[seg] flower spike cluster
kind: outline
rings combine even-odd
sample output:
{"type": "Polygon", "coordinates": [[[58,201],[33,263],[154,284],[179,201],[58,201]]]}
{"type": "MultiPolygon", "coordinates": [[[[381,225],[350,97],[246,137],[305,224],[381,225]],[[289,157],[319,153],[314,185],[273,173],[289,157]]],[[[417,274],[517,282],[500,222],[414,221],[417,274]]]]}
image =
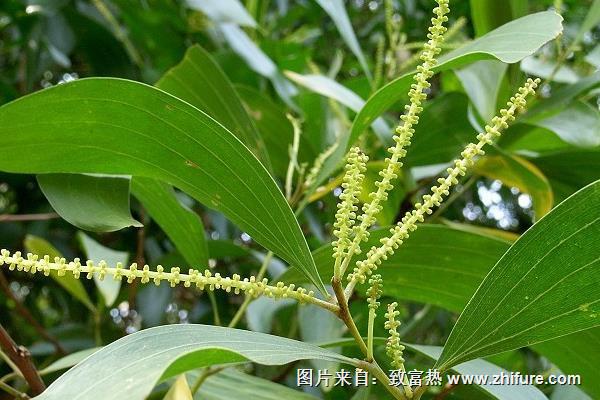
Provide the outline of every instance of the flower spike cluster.
{"type": "Polygon", "coordinates": [[[108,276],[112,276],[116,280],[126,279],[129,284],[138,279],[143,283],[152,282],[158,286],[163,281],[169,282],[172,288],[181,283],[186,287],[194,286],[200,290],[212,290],[219,289],[237,294],[243,292],[253,297],[266,296],[277,299],[288,298],[294,299],[302,303],[310,303],[322,306],[336,312],[336,306],[314,297],[314,292],[300,287],[296,289],[293,284],[287,285],[281,282],[268,286],[268,279],[258,280],[254,277],[242,279],[239,275],[235,274],[231,277],[223,277],[218,273],[214,274],[208,270],[202,272],[190,268],[187,274],[181,273],[180,268],[174,267],[168,272],[160,265],[153,271],[147,264],[140,270],[135,262],[126,269],[120,262],[114,267],[109,267],[104,260],[96,264],[89,260],[83,263],[77,258],[68,263],[64,258],[55,257],[53,261],[47,255],[41,258],[29,252],[25,259],[19,251],[12,254],[3,248],[0,252],[0,266],[7,265],[9,270],[15,270],[27,272],[33,274],[40,272],[47,276],[54,270],[58,276],[63,276],[68,272],[78,280],[83,273],[89,280],[96,274],[101,280],[108,276]]]}
{"type": "Polygon", "coordinates": [[[334,250],[332,255],[336,260],[336,266],[338,266],[342,259],[346,255],[351,243],[352,229],[355,223],[358,199],[361,189],[368,158],[358,147],[353,147],[349,153],[345,167],[346,171],[342,183],[343,190],[339,197],[341,201],[337,205],[336,221],[334,224],[335,229],[333,233],[338,238],[332,244],[334,250]]]}
{"type": "Polygon", "coordinates": [[[449,11],[448,0],[437,0],[438,6],[433,11],[435,15],[431,20],[428,36],[429,40],[425,45],[420,57],[422,64],[417,67],[417,74],[413,77],[414,81],[409,92],[409,103],[405,107],[406,113],[400,117],[402,122],[397,128],[393,138],[395,145],[388,149],[391,156],[385,160],[387,166],[378,174],[382,177],[376,184],[377,190],[370,194],[370,201],[362,206],[363,214],[358,217],[361,222],[357,227],[354,239],[348,253],[342,265],[342,273],[344,273],[352,255],[360,251],[360,242],[368,239],[369,234],[368,230],[376,220],[376,216],[382,209],[382,203],[387,200],[389,191],[393,188],[392,181],[397,178],[397,172],[402,166],[401,160],[406,154],[405,148],[409,146],[414,130],[414,126],[418,124],[420,114],[422,110],[421,103],[426,97],[426,91],[430,86],[429,80],[433,74],[432,69],[437,62],[436,57],[441,51],[441,46],[446,28],[443,24],[449,19],[446,15],[449,11]]]}
{"type": "Polygon", "coordinates": [[[357,266],[349,276],[350,281],[348,288],[352,289],[357,282],[364,283],[367,277],[402,244],[412,231],[417,230],[417,222],[423,222],[425,214],[431,214],[433,207],[439,206],[446,196],[448,196],[450,187],[458,183],[458,177],[465,175],[467,168],[473,165],[476,156],[485,154],[483,148],[485,144],[492,144],[496,138],[500,136],[503,129],[508,128],[508,123],[513,121],[516,115],[525,108],[527,96],[535,93],[535,89],[539,83],[539,79],[534,80],[528,79],[525,85],[519,89],[517,93],[507,104],[507,108],[501,110],[500,115],[492,118],[492,124],[485,127],[485,132],[477,135],[478,144],[470,143],[461,153],[461,158],[454,161],[454,167],[447,169],[448,176],[437,180],[439,186],[432,186],[430,194],[424,195],[421,202],[414,205],[414,209],[406,214],[399,223],[390,230],[391,235],[381,240],[381,246],[371,248],[367,255],[365,260],[357,262],[357,266]]]}
{"type": "MultiPolygon", "coordinates": [[[[395,319],[400,314],[396,309],[398,304],[395,302],[388,305],[385,316],[387,319],[383,327],[388,330],[390,336],[389,337],[386,344],[386,353],[390,358],[392,367],[393,367],[400,371],[405,371],[403,353],[405,347],[400,342],[400,336],[397,330],[401,323],[395,319]]],[[[402,374],[403,378],[402,381],[407,397],[412,398],[412,391],[405,374],[402,374]]]]}
{"type": "Polygon", "coordinates": [[[383,281],[380,274],[374,274],[369,280],[369,288],[366,293],[368,297],[367,301],[369,309],[376,310],[380,304],[378,300],[381,296],[383,292],[383,281]]]}

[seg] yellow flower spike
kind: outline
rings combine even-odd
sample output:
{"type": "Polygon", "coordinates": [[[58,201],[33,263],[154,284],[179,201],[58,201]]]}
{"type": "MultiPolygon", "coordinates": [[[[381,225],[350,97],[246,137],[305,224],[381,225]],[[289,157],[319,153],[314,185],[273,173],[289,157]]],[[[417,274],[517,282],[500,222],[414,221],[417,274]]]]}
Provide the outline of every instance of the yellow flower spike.
{"type": "MultiPolygon", "coordinates": [[[[388,305],[385,316],[387,320],[383,327],[389,331],[389,337],[386,343],[386,353],[390,358],[392,367],[402,372],[405,372],[403,353],[405,347],[400,342],[400,336],[397,330],[401,323],[395,319],[400,314],[396,309],[398,304],[395,302],[388,305]]],[[[402,382],[405,393],[408,398],[412,398],[413,393],[405,373],[402,373],[402,382]]]]}
{"type": "Polygon", "coordinates": [[[343,259],[346,255],[351,243],[352,228],[356,220],[356,215],[358,199],[361,189],[368,158],[358,147],[352,147],[349,152],[345,168],[346,170],[342,184],[343,190],[339,197],[341,201],[337,205],[338,210],[336,214],[336,220],[334,224],[335,229],[333,233],[337,240],[332,242],[333,250],[333,256],[335,259],[334,276],[339,279],[340,277],[340,266],[343,259]]]}
{"type": "Polygon", "coordinates": [[[211,290],[220,289],[229,292],[233,290],[236,294],[243,292],[256,297],[270,293],[274,299],[290,298],[303,303],[311,303],[327,309],[335,313],[338,312],[338,306],[315,297],[314,292],[291,285],[287,286],[282,282],[278,282],[275,286],[269,285],[266,279],[259,281],[254,277],[242,279],[236,273],[232,278],[224,277],[217,273],[213,275],[208,269],[204,273],[191,269],[188,274],[182,274],[179,267],[174,267],[168,272],[159,264],[153,272],[147,264],[140,271],[136,263],[132,263],[127,269],[119,262],[115,268],[106,266],[106,262],[101,262],[96,267],[92,261],[87,261],[83,266],[78,258],[68,263],[63,259],[58,259],[52,263],[47,255],[40,260],[33,254],[24,259],[19,251],[12,254],[3,248],[0,252],[0,267],[7,265],[10,270],[48,273],[52,271],[60,271],[69,272],[78,279],[82,273],[96,275],[103,273],[119,280],[125,277],[130,284],[139,278],[143,284],[152,281],[158,286],[163,281],[168,281],[172,287],[182,283],[189,288],[193,282],[199,290],[206,288],[211,290]]]}
{"type": "Polygon", "coordinates": [[[382,177],[376,184],[377,190],[370,194],[370,201],[362,206],[363,214],[357,218],[362,222],[354,228],[354,238],[340,268],[342,274],[344,274],[353,255],[360,252],[360,243],[369,237],[368,229],[376,222],[376,216],[383,208],[381,204],[387,200],[389,191],[393,188],[392,181],[397,178],[397,172],[403,165],[400,160],[407,154],[405,148],[411,144],[411,139],[414,132],[414,127],[419,121],[419,115],[422,110],[421,103],[427,97],[425,92],[430,86],[428,80],[433,74],[432,68],[437,64],[436,55],[441,52],[441,46],[446,28],[443,24],[448,20],[446,15],[449,11],[448,0],[437,0],[438,6],[433,11],[435,15],[431,20],[428,36],[429,40],[425,44],[420,56],[422,63],[417,68],[417,74],[413,77],[414,81],[409,92],[409,103],[405,107],[406,113],[400,117],[401,123],[397,128],[393,138],[395,145],[387,150],[392,155],[385,160],[386,164],[383,170],[378,173],[382,177]]]}
{"type": "Polygon", "coordinates": [[[367,299],[369,311],[368,318],[368,326],[367,349],[367,360],[372,361],[373,359],[373,342],[374,336],[373,332],[374,328],[374,323],[376,316],[376,311],[380,304],[378,300],[382,296],[383,281],[380,275],[377,274],[372,276],[369,281],[370,286],[366,293],[368,297],[367,299]]]}
{"type": "Polygon", "coordinates": [[[477,134],[478,144],[470,143],[461,153],[461,158],[454,161],[454,167],[447,169],[448,176],[438,179],[439,185],[431,187],[431,193],[423,196],[421,202],[415,204],[413,210],[406,213],[400,222],[390,230],[391,236],[381,239],[381,247],[372,247],[363,261],[358,261],[355,270],[348,277],[350,282],[346,288],[346,294],[351,293],[357,283],[364,283],[367,277],[390,255],[401,245],[411,232],[417,229],[417,222],[424,222],[424,215],[432,213],[433,207],[439,206],[445,197],[449,195],[449,188],[458,183],[458,177],[465,175],[467,168],[473,165],[476,156],[485,154],[482,148],[487,144],[493,143],[495,139],[501,135],[503,129],[507,128],[509,122],[514,120],[515,116],[525,108],[527,96],[534,94],[540,79],[528,79],[524,86],[520,88],[517,93],[507,104],[507,108],[500,110],[500,115],[492,118],[492,125],[485,126],[485,133],[477,134]]]}

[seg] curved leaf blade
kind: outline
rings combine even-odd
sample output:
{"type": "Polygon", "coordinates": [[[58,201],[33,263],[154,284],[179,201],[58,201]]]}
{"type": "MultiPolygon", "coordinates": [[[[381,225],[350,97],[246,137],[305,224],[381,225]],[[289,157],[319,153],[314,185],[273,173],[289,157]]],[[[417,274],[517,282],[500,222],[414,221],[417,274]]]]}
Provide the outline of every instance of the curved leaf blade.
{"type": "Polygon", "coordinates": [[[125,337],[99,350],[57,379],[36,399],[41,400],[65,399],[76,400],[86,399],[139,400],[145,399],[152,389],[160,380],[169,378],[190,370],[211,365],[246,361],[250,361],[266,365],[280,365],[303,359],[319,359],[354,364],[354,360],[317,346],[281,337],[235,329],[204,325],[168,325],[144,330],[125,337]]]}
{"type": "MultiPolygon", "coordinates": [[[[506,63],[514,63],[532,54],[544,44],[558,36],[562,31],[561,16],[552,11],[545,11],[520,18],[502,26],[474,41],[441,57],[434,71],[438,72],[462,66],[477,60],[496,59],[506,63]]],[[[348,146],[355,142],[363,131],[376,119],[391,107],[408,92],[413,78],[413,73],[409,73],[385,85],[370,97],[365,105],[355,118],[352,127],[348,146]]]]}
{"type": "Polygon", "coordinates": [[[224,127],[196,108],[158,89],[132,81],[109,78],[91,78],[60,85],[19,99],[0,108],[0,144],[11,151],[0,159],[0,170],[19,173],[98,173],[140,176],[161,180],[181,189],[209,207],[219,210],[261,244],[304,272],[318,288],[324,291],[324,286],[318,276],[308,246],[297,221],[275,182],[262,165],[242,143],[224,127]],[[23,154],[36,154],[25,158],[23,154]]]}
{"type": "Polygon", "coordinates": [[[475,358],[502,352],[534,344],[600,325],[600,256],[597,250],[600,237],[600,180],[578,192],[560,204],[520,237],[490,272],[469,302],[452,331],[438,364],[441,370],[475,358]],[[581,206],[588,208],[583,213],[581,206]]]}
{"type": "Polygon", "coordinates": [[[172,187],[162,182],[152,179],[135,176],[132,180],[132,193],[142,204],[151,217],[161,228],[172,241],[187,263],[197,266],[208,265],[208,249],[203,224],[199,215],[179,202],[172,187]]]}
{"type": "Polygon", "coordinates": [[[56,212],[69,223],[81,229],[96,232],[111,232],[132,226],[141,228],[142,224],[131,217],[130,204],[130,180],[126,177],[103,177],[75,174],[39,174],[37,178],[40,188],[56,212]]]}

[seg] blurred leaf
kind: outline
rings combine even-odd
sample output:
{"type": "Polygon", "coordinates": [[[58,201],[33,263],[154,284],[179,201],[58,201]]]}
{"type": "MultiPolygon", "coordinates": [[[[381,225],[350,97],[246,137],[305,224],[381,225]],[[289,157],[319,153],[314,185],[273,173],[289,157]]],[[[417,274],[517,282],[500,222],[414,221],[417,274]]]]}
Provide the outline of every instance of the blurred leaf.
{"type": "Polygon", "coordinates": [[[297,90],[278,70],[274,62],[249,38],[247,34],[236,25],[228,23],[220,25],[220,28],[227,41],[235,53],[239,55],[247,64],[253,70],[266,78],[270,79],[277,93],[290,107],[295,108],[291,98],[297,94],[297,90]]]}
{"type": "Polygon", "coordinates": [[[131,217],[130,204],[130,181],[128,177],[113,177],[72,174],[41,174],[37,176],[40,188],[56,212],[69,223],[81,229],[97,232],[107,232],[119,230],[130,226],[139,227],[143,225],[131,217]]]}
{"type": "Polygon", "coordinates": [[[474,172],[483,175],[490,179],[499,179],[505,186],[517,187],[520,191],[528,194],[532,197],[535,216],[536,220],[548,213],[552,208],[554,202],[552,189],[547,179],[541,171],[532,163],[518,156],[509,154],[501,151],[490,151],[488,155],[479,159],[474,167],[474,172]]]}
{"type": "Polygon", "coordinates": [[[490,121],[495,115],[497,111],[497,101],[502,81],[508,66],[508,65],[499,61],[491,60],[483,60],[471,64],[455,71],[472,103],[483,120],[490,121]]]}
{"type": "Polygon", "coordinates": [[[275,314],[282,308],[296,304],[295,300],[287,299],[277,300],[266,297],[260,297],[249,304],[246,314],[246,320],[249,329],[257,332],[268,333],[270,332],[275,314]]]}
{"type": "MultiPolygon", "coordinates": [[[[509,371],[487,361],[482,359],[476,359],[452,367],[452,370],[462,375],[473,376],[487,376],[487,378],[480,378],[489,380],[490,384],[473,384],[475,388],[488,394],[499,400],[548,400],[542,391],[530,384],[508,385],[503,385],[491,384],[495,376],[506,375],[510,375],[509,371]]],[[[436,361],[439,359],[442,353],[442,347],[438,346],[432,346],[407,344],[407,347],[420,353],[436,361]]]]}
{"type": "Polygon", "coordinates": [[[193,396],[187,381],[185,374],[181,374],[174,382],[164,398],[164,400],[193,400],[193,396]]]}
{"type": "Polygon", "coordinates": [[[68,355],[63,357],[44,368],[39,371],[41,375],[44,375],[59,371],[70,368],[81,362],[94,353],[102,348],[100,347],[93,348],[82,350],[68,355]]]}
{"type": "Polygon", "coordinates": [[[207,15],[213,21],[222,23],[227,22],[231,22],[243,26],[255,28],[257,25],[252,17],[241,3],[237,0],[186,0],[188,7],[201,11],[207,15]]]}
{"type": "MultiPolygon", "coordinates": [[[[510,22],[479,38],[441,57],[434,71],[438,72],[466,65],[478,60],[495,58],[505,63],[514,63],[535,52],[544,44],[558,36],[562,31],[562,17],[552,11],[546,11],[529,15],[510,22]]],[[[409,73],[387,84],[371,96],[356,117],[353,123],[349,141],[349,145],[353,144],[364,130],[378,117],[391,107],[408,92],[413,81],[413,73],[409,73]]]]}
{"type": "Polygon", "coordinates": [[[538,167],[550,181],[554,192],[557,198],[563,199],[569,196],[581,188],[600,178],[600,151],[596,150],[570,150],[550,153],[534,158],[530,158],[530,161],[538,167]]]}
{"type": "Polygon", "coordinates": [[[371,74],[368,65],[355,34],[351,23],[342,0],[315,0],[327,13],[332,19],[342,37],[352,52],[357,58],[363,70],[369,79],[371,78],[371,74]]]}
{"type": "Polygon", "coordinates": [[[600,111],[584,102],[576,101],[562,109],[557,113],[552,115],[542,114],[538,114],[528,118],[526,114],[522,121],[528,123],[545,128],[553,132],[557,135],[564,141],[575,146],[582,147],[595,147],[600,146],[600,111]]]}
{"type": "MultiPolygon", "coordinates": [[[[598,372],[596,365],[600,355],[600,327],[596,327],[552,340],[553,341],[543,342],[532,346],[533,350],[538,352],[560,368],[563,374],[578,374],[581,378],[581,384],[580,388],[589,394],[593,398],[600,398],[600,383],[597,378],[598,372]]],[[[583,399],[577,397],[572,400],[583,399]]],[[[554,395],[551,400],[555,400],[554,395]]]]}
{"type": "MultiPolygon", "coordinates": [[[[280,177],[284,177],[289,163],[289,148],[293,139],[293,128],[290,121],[286,116],[286,112],[285,108],[269,99],[262,93],[252,88],[244,86],[236,86],[236,90],[241,97],[247,111],[251,118],[253,118],[260,133],[263,139],[276,176],[280,177]]],[[[300,140],[298,159],[298,163],[308,162],[314,159],[315,155],[303,129],[300,140]]]]}
{"type": "MultiPolygon", "coordinates": [[[[396,181],[393,189],[388,192],[388,199],[382,203],[382,209],[376,216],[377,221],[382,227],[393,223],[400,211],[400,206],[406,195],[406,191],[401,180],[396,181]]],[[[376,183],[381,179],[379,173],[385,166],[385,161],[372,161],[367,164],[367,168],[365,172],[361,191],[359,195],[359,200],[364,203],[370,202],[370,193],[377,191],[376,183]]],[[[398,176],[402,177],[402,171],[398,171],[398,176]]]]}
{"type": "Polygon", "coordinates": [[[597,239],[600,233],[600,180],[581,190],[557,206],[516,241],[486,277],[459,318],[446,343],[443,354],[438,362],[440,369],[445,369],[469,360],[534,344],[597,326],[600,300],[600,259],[597,251],[597,239]],[[586,212],[581,212],[582,206],[586,206],[586,212]]]}
{"type": "Polygon", "coordinates": [[[467,118],[467,98],[462,93],[446,93],[424,104],[424,109],[421,115],[419,124],[415,128],[415,133],[411,141],[411,145],[406,156],[406,164],[413,166],[424,166],[449,162],[459,155],[466,145],[474,139],[476,135],[467,118]]]}
{"type": "Polygon", "coordinates": [[[594,0],[583,22],[580,27],[578,32],[571,45],[571,47],[575,47],[583,38],[585,34],[597,26],[600,22],[600,0],[594,0]]]}
{"type": "MultiPolygon", "coordinates": [[[[300,336],[304,342],[313,343],[317,343],[336,340],[342,337],[346,329],[345,325],[337,316],[330,312],[314,305],[306,304],[308,305],[301,305],[298,309],[298,316],[300,336]]],[[[339,370],[339,361],[335,360],[309,360],[313,367],[318,370],[323,369],[327,369],[331,371],[335,371],[339,370]]],[[[330,349],[336,353],[341,352],[339,348],[330,349]]],[[[323,389],[327,390],[327,386],[323,384],[323,389]]]]}
{"type": "MultiPolygon", "coordinates": [[[[95,308],[86,291],[82,283],[69,274],[59,277],[55,271],[51,271],[50,276],[61,286],[76,299],[86,306],[90,311],[95,312],[95,308]]],[[[24,247],[26,251],[39,255],[41,257],[47,254],[50,258],[50,261],[53,262],[55,257],[62,257],[62,254],[45,239],[32,235],[27,235],[24,240],[24,247]]]]}
{"type": "Polygon", "coordinates": [[[540,59],[530,55],[521,61],[521,70],[531,75],[546,79],[552,77],[552,81],[562,83],[571,84],[577,82],[580,78],[576,72],[566,65],[562,65],[556,70],[557,65],[555,61],[549,61],[540,59]]]}
{"type": "Polygon", "coordinates": [[[470,0],[471,18],[477,36],[481,36],[508,22],[516,17],[520,17],[526,13],[528,0],[512,0],[501,2],[494,0],[470,0]],[[526,10],[521,10],[522,7],[526,10]],[[526,11],[523,13],[520,11],[526,11]]]}
{"type": "Polygon", "coordinates": [[[270,164],[264,143],[253,122],[249,117],[230,81],[208,52],[198,45],[189,47],[184,58],[179,64],[172,68],[157,82],[155,86],[193,105],[213,118],[223,125],[250,149],[256,156],[268,169],[270,164]]]}
{"type": "Polygon", "coordinates": [[[42,91],[0,107],[0,144],[14,150],[0,159],[0,170],[23,173],[55,172],[128,174],[162,180],[185,191],[206,205],[222,212],[255,240],[310,276],[318,288],[325,290],[319,279],[306,241],[290,208],[276,184],[261,164],[241,142],[223,126],[190,105],[157,89],[131,81],[107,78],[81,79],[42,91]],[[22,157],[23,152],[35,153],[37,157],[22,157]],[[30,119],[33,112],[36,116],[35,120],[30,119]]]}
{"type": "MultiPolygon", "coordinates": [[[[290,71],[285,71],[286,76],[298,84],[312,91],[334,100],[346,106],[355,112],[359,112],[365,105],[365,101],[353,91],[338,83],[332,79],[322,75],[303,75],[290,71]]],[[[373,121],[372,126],[373,129],[383,143],[391,143],[391,129],[387,124],[383,118],[378,118],[373,121]]]]}
{"type": "Polygon", "coordinates": [[[552,393],[550,400],[593,400],[577,386],[573,385],[557,385],[552,393]]]}
{"type": "Polygon", "coordinates": [[[266,365],[283,365],[297,360],[316,359],[337,361],[354,365],[356,361],[346,357],[310,344],[275,336],[235,329],[204,325],[169,325],[148,329],[129,335],[106,346],[61,376],[48,387],[37,399],[42,400],[67,399],[74,400],[94,398],[99,399],[124,400],[144,400],[158,382],[191,370],[212,365],[234,363],[249,361],[266,365]],[[102,378],[98,380],[98,371],[103,371],[102,378]]]}
{"type": "MultiPolygon", "coordinates": [[[[116,266],[119,262],[126,266],[129,256],[128,252],[117,251],[103,246],[82,232],[78,232],[77,236],[85,253],[87,258],[95,261],[96,263],[103,260],[110,266],[116,266]]],[[[117,298],[121,287],[121,280],[109,279],[100,280],[97,274],[94,274],[94,281],[104,299],[105,304],[108,308],[113,305],[117,298]]]]}
{"type": "Polygon", "coordinates": [[[238,257],[245,257],[251,255],[250,251],[246,248],[232,241],[226,240],[207,240],[206,243],[208,250],[209,257],[215,259],[221,259],[229,257],[235,258],[238,257]]]}
{"type": "Polygon", "coordinates": [[[132,182],[132,192],[152,218],[168,236],[189,265],[194,268],[205,268],[208,264],[208,252],[203,224],[199,215],[187,207],[178,200],[172,187],[158,180],[139,177],[133,177],[132,182]]]}
{"type": "MultiPolygon", "coordinates": [[[[509,243],[495,238],[462,231],[441,225],[424,224],[410,236],[399,249],[378,267],[377,272],[381,274],[386,284],[385,294],[396,299],[415,301],[439,306],[452,311],[460,312],[480,283],[493,266],[509,247],[509,243]]],[[[324,279],[331,275],[332,258],[330,245],[326,245],[313,252],[319,272],[324,279]]],[[[371,232],[369,239],[361,248],[366,249],[379,244],[379,240],[389,235],[389,229],[381,228],[371,232]]],[[[290,269],[277,279],[284,282],[300,284],[306,282],[306,278],[296,271],[290,269]]]]}
{"type": "Polygon", "coordinates": [[[467,223],[461,223],[443,219],[442,218],[441,222],[451,228],[464,231],[469,232],[480,235],[489,236],[503,240],[511,243],[515,241],[519,238],[519,234],[512,232],[499,229],[492,228],[484,226],[480,226],[467,223]]]}
{"type": "Polygon", "coordinates": [[[290,388],[281,384],[275,383],[265,379],[249,375],[233,369],[228,369],[210,377],[203,383],[195,397],[198,400],[220,400],[241,399],[264,400],[316,400],[317,398],[301,391],[290,388]]]}

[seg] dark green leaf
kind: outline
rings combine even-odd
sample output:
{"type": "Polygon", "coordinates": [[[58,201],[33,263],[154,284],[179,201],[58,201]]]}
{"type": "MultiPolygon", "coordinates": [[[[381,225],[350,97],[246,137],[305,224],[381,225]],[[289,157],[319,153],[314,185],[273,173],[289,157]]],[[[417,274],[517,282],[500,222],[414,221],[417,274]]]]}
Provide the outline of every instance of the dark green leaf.
{"type": "Polygon", "coordinates": [[[108,177],[72,174],[40,174],[37,179],[42,191],[56,212],[64,219],[71,224],[87,231],[102,232],[116,231],[130,226],[139,227],[143,225],[131,217],[129,192],[130,180],[125,177],[108,177]]]}
{"type": "Polygon", "coordinates": [[[7,172],[34,173],[68,172],[81,173],[127,174],[157,179],[178,187],[208,206],[222,212],[257,241],[309,275],[320,290],[325,288],[319,279],[305,239],[290,208],[276,184],[261,164],[236,137],[204,113],[184,102],[155,88],[131,81],[107,78],[94,78],[81,80],[51,88],[17,100],[0,108],[0,144],[11,151],[0,159],[0,169],[7,172]]]}
{"type": "Polygon", "coordinates": [[[520,237],[487,276],[462,313],[445,345],[444,352],[438,363],[441,369],[446,369],[465,361],[530,345],[598,326],[600,322],[600,258],[597,253],[600,230],[600,180],[581,190],[560,204],[520,237]]]}

